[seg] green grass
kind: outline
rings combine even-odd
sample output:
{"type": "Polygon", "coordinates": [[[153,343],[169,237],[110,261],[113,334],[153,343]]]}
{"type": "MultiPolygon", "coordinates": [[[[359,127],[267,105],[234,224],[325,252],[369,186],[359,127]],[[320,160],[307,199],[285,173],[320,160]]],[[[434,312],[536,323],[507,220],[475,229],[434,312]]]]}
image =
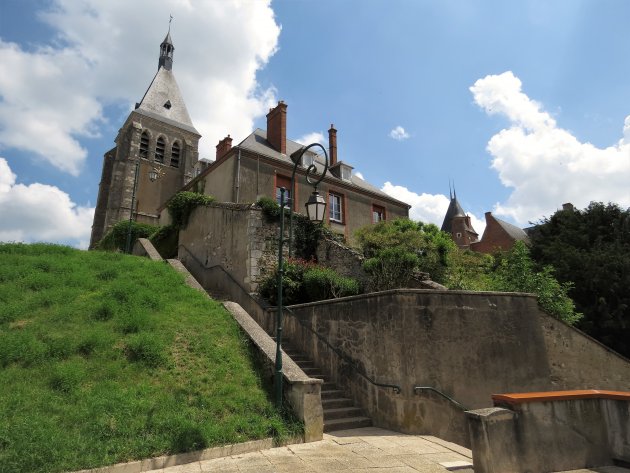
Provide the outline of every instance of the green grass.
{"type": "Polygon", "coordinates": [[[165,264],[115,253],[77,251],[66,247],[42,244],[0,244],[0,472],[50,472],[69,471],[271,436],[282,437],[296,433],[302,427],[293,420],[284,420],[275,410],[255,370],[248,343],[235,322],[221,306],[184,285],[182,276],[165,264]]]}

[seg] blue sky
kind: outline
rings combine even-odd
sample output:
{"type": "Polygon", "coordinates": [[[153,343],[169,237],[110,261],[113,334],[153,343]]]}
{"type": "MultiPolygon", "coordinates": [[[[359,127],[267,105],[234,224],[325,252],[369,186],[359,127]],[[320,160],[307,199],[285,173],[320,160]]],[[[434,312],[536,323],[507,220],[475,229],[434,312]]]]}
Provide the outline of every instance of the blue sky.
{"type": "Polygon", "coordinates": [[[339,158],[353,165],[366,180],[412,205],[411,217],[440,224],[448,203],[449,178],[455,182],[458,198],[481,233],[485,211],[522,226],[550,214],[568,200],[583,208],[591,200],[611,201],[630,207],[630,28],[630,1],[517,1],[306,0],[250,1],[114,0],[3,0],[0,4],[0,240],[46,240],[85,246],[88,239],[104,152],[111,148],[118,129],[134,104],[142,97],[156,70],[159,44],[167,31],[169,13],[173,13],[174,71],[193,121],[202,134],[201,156],[211,158],[215,143],[229,132],[237,143],[255,127],[265,128],[265,111],[282,98],[288,105],[288,134],[291,139],[325,136],[331,122],[338,130],[339,158]]]}

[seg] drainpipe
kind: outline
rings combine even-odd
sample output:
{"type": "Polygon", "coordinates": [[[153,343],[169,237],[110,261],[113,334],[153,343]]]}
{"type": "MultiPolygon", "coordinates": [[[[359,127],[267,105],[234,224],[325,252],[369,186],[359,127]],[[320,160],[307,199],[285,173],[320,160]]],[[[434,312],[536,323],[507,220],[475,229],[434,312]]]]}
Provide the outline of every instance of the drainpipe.
{"type": "Polygon", "coordinates": [[[239,146],[237,160],[236,191],[236,198],[235,203],[239,203],[240,187],[240,179],[241,157],[241,149],[239,146]]]}

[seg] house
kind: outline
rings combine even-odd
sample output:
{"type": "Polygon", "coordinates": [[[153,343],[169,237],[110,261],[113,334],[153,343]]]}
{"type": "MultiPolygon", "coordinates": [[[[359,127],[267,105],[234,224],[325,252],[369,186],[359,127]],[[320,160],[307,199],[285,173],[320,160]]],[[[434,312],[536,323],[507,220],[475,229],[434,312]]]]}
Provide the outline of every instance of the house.
{"type": "Polygon", "coordinates": [[[469,249],[472,244],[478,242],[478,234],[472,226],[470,217],[464,211],[457,199],[456,192],[451,190],[450,195],[450,202],[440,230],[450,234],[453,240],[460,249],[469,249]]]}
{"type": "Polygon", "coordinates": [[[491,212],[485,212],[486,226],[481,241],[471,244],[470,250],[482,253],[493,253],[497,251],[508,251],[513,247],[516,241],[520,241],[529,242],[529,238],[524,230],[518,227],[493,216],[491,212]]]}
{"type": "MultiPolygon", "coordinates": [[[[219,201],[241,203],[255,202],[262,196],[278,199],[282,186],[290,192],[292,171],[304,145],[287,139],[287,104],[281,101],[267,113],[267,130],[257,129],[233,148],[231,136],[222,139],[217,146],[216,160],[184,187],[185,190],[197,190],[213,196],[219,201]]],[[[332,124],[328,131],[329,145],[328,149],[329,165],[328,171],[317,190],[327,201],[326,223],[334,232],[344,235],[347,241],[352,242],[354,232],[359,228],[378,221],[408,216],[410,206],[388,195],[352,173],[353,166],[338,159],[337,142],[337,131],[332,124]]],[[[294,211],[305,213],[305,204],[314,189],[305,180],[306,169],[313,163],[320,174],[324,166],[323,158],[309,151],[302,158],[296,169],[295,186],[295,197],[292,201],[294,211]]]]}
{"type": "Polygon", "coordinates": [[[453,240],[459,248],[482,253],[493,253],[497,251],[507,251],[511,249],[516,241],[529,241],[525,230],[495,217],[489,212],[485,212],[486,227],[480,240],[478,234],[473,228],[470,217],[465,212],[457,199],[456,192],[452,191],[450,195],[450,202],[442,225],[441,230],[450,234],[453,240]]]}
{"type": "MultiPolygon", "coordinates": [[[[153,224],[165,224],[159,217],[167,201],[180,190],[192,190],[214,196],[220,202],[253,203],[263,196],[277,198],[281,186],[289,190],[294,160],[304,146],[287,138],[287,105],[282,101],[267,114],[267,130],[257,129],[234,147],[229,135],[218,143],[215,162],[199,161],[198,143],[201,136],[192,123],[172,70],[174,47],[169,31],[160,46],[157,72],[142,99],[130,114],[117,135],[115,147],[105,153],[90,243],[91,249],[115,223],[132,218],[137,221],[153,224]],[[152,182],[148,176],[153,169],[161,176],[152,182]]],[[[382,220],[408,216],[410,205],[393,198],[352,173],[353,166],[338,159],[336,129],[331,125],[329,132],[329,169],[318,189],[328,204],[326,223],[333,231],[344,235],[350,242],[355,229],[382,220]]],[[[313,190],[304,179],[307,167],[313,163],[320,174],[323,169],[322,157],[306,152],[296,172],[294,210],[304,213],[304,205],[313,190]]]]}

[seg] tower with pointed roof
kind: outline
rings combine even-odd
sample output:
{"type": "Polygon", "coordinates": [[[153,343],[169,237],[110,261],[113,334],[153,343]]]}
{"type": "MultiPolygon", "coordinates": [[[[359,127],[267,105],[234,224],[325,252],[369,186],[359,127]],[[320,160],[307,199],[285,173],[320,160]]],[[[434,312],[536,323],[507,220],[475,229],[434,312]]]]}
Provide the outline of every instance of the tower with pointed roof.
{"type": "Polygon", "coordinates": [[[472,226],[470,216],[467,215],[458,201],[455,189],[449,189],[450,202],[442,225],[441,230],[450,234],[454,242],[461,248],[468,249],[472,243],[479,241],[477,233],[472,226]]]}
{"type": "Polygon", "coordinates": [[[132,211],[134,220],[145,223],[158,224],[158,208],[193,177],[193,169],[198,160],[198,143],[201,136],[194,127],[172,70],[173,66],[174,46],[171,38],[170,29],[160,45],[158,70],[141,100],[129,115],[115,139],[115,147],[105,153],[91,236],[90,247],[94,246],[114,224],[122,220],[128,220],[132,211]],[[134,208],[131,208],[136,165],[139,169],[134,208]],[[152,169],[158,170],[162,177],[152,183],[148,176],[152,169]]]}

